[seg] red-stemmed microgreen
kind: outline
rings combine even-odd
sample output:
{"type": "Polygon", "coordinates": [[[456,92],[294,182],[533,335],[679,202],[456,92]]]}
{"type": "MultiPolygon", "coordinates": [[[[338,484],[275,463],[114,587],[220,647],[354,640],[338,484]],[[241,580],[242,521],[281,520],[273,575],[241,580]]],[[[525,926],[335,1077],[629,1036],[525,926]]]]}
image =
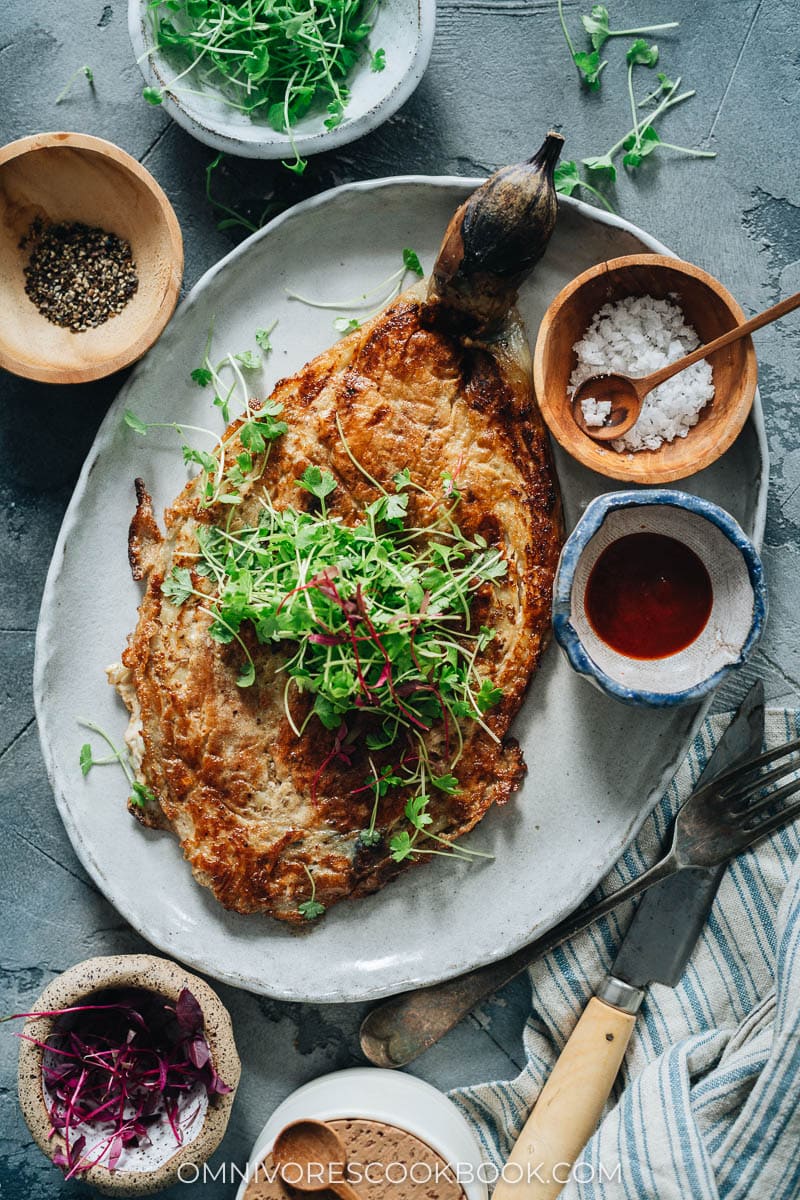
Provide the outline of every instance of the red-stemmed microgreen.
{"type": "Polygon", "coordinates": [[[111,990],[90,998],[99,1001],[52,1010],[16,1014],[1,1019],[44,1018],[59,1019],[44,1041],[23,1032],[18,1035],[43,1050],[42,1077],[52,1136],[58,1135],[63,1141],[52,1157],[68,1179],[80,1175],[101,1162],[112,1172],[118,1167],[122,1153],[150,1146],[154,1125],[165,1121],[179,1147],[197,1115],[200,1095],[223,1095],[232,1090],[217,1074],[206,1038],[202,1011],[194,995],[184,987],[174,1006],[152,993],[135,989],[111,990]]]}

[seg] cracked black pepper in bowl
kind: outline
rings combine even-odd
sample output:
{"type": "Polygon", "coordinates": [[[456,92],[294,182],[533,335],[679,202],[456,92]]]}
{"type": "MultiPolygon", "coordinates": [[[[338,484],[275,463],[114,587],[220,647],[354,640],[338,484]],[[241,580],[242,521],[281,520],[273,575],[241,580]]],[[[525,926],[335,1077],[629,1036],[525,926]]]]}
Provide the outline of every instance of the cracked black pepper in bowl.
{"type": "Polygon", "coordinates": [[[53,323],[79,333],[98,326],[120,313],[137,291],[138,279],[130,243],[114,233],[79,222],[48,224],[37,217],[20,243],[21,250],[31,249],[24,269],[26,294],[43,316],[53,323]]]}

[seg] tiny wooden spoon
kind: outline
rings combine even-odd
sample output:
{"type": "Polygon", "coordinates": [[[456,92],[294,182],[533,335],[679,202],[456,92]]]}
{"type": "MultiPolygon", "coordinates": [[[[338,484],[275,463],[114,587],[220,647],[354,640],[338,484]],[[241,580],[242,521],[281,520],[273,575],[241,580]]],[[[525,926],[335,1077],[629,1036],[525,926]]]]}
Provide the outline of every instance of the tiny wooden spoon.
{"type": "Polygon", "coordinates": [[[345,1178],[347,1155],[345,1145],[336,1132],[325,1122],[309,1119],[291,1122],[278,1135],[272,1148],[272,1158],[283,1182],[298,1190],[306,1192],[332,1191],[343,1200],[361,1200],[360,1195],[345,1178]]]}
{"type": "Polygon", "coordinates": [[[724,347],[777,320],[800,306],[800,293],[796,293],[678,360],[644,377],[636,378],[615,374],[599,375],[586,380],[575,392],[572,402],[572,412],[575,422],[585,434],[597,441],[610,441],[624,436],[638,420],[646,395],[661,384],[695,363],[724,347]],[[602,426],[587,425],[581,403],[589,397],[600,403],[610,401],[611,409],[602,426]]]}

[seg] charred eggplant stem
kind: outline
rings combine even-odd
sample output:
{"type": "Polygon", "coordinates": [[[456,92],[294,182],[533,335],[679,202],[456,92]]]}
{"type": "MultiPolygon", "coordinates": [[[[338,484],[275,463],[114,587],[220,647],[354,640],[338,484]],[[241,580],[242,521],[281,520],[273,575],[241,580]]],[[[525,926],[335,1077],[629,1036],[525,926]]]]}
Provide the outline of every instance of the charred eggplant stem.
{"type": "Polygon", "coordinates": [[[549,132],[537,153],[528,161],[498,170],[461,205],[451,220],[432,274],[429,299],[473,318],[478,326],[488,328],[507,314],[516,297],[519,286],[543,254],[553,230],[557,214],[557,196],[553,181],[553,174],[564,140],[559,133],[549,132]]]}

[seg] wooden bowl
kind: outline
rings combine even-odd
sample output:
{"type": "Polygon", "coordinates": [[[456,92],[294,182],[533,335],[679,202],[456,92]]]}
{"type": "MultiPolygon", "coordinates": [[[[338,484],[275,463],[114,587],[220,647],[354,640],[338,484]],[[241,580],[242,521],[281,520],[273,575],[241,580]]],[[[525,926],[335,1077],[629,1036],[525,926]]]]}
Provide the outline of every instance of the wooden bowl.
{"type": "Polygon", "coordinates": [[[595,313],[603,304],[630,296],[648,295],[661,299],[669,297],[677,302],[702,342],[707,342],[745,320],[743,310],[723,285],[700,268],[675,258],[652,254],[634,254],[599,264],[580,274],[556,296],[544,316],[538,334],[534,356],[534,386],[541,412],[553,436],[572,457],[591,469],[610,478],[641,484],[660,484],[687,477],[710,465],[730,447],[745,423],[755,395],[758,365],[750,336],[710,355],[715,391],[713,400],[702,410],[698,423],[683,436],[652,451],[621,452],[593,440],[578,427],[572,416],[568,384],[577,361],[573,348],[587,330],[595,313]]]}
{"type": "Polygon", "coordinates": [[[141,357],[161,333],[176,306],[183,270],[183,249],[180,228],[168,198],[150,174],[131,156],[105,140],[83,134],[60,132],[23,137],[0,150],[0,366],[21,376],[52,383],[80,383],[106,376],[141,357]],[[122,311],[98,327],[77,334],[44,318],[25,291],[24,269],[29,253],[19,245],[36,217],[50,223],[79,221],[112,232],[130,243],[138,277],[138,290],[122,311]]]}

